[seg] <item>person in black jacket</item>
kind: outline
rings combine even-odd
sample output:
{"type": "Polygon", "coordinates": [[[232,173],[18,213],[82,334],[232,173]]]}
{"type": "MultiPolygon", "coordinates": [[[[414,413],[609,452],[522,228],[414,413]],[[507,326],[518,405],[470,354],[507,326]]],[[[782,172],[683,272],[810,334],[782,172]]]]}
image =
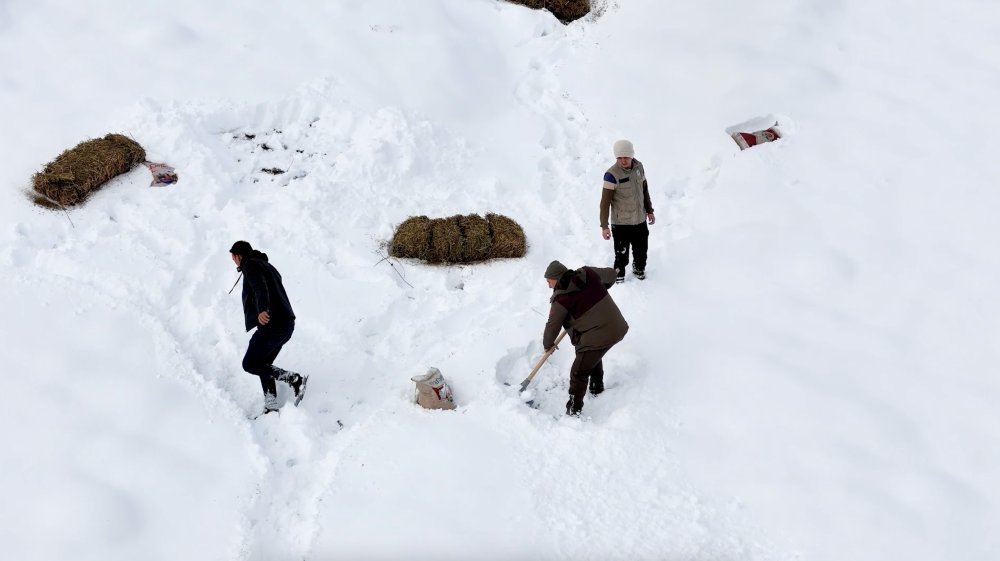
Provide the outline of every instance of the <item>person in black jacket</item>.
{"type": "Polygon", "coordinates": [[[281,274],[268,261],[267,255],[252,248],[248,242],[240,240],[234,243],[230,251],[232,259],[243,276],[242,297],[246,328],[248,332],[256,327],[257,331],[251,337],[242,365],[244,370],[259,377],[264,395],[264,414],[278,410],[275,379],[290,385],[295,395],[295,406],[302,400],[308,377],[276,367],[273,363],[284,344],[289,341],[294,330],[295,316],[282,283],[281,274]]]}

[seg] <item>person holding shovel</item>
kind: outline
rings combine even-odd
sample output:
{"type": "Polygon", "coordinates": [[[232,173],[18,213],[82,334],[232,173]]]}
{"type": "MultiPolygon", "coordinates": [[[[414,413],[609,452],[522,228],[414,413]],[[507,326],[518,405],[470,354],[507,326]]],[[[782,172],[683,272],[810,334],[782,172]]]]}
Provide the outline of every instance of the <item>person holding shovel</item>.
{"type": "Polygon", "coordinates": [[[570,371],[569,398],[566,409],[567,415],[580,416],[588,388],[594,396],[604,392],[604,373],[602,360],[605,354],[626,335],[629,326],[607,290],[616,283],[616,269],[584,266],[576,270],[570,270],[558,261],[551,261],[544,274],[549,287],[553,290],[550,310],[543,336],[543,348],[548,352],[554,350],[556,338],[561,329],[565,328],[576,351],[576,356],[570,371]]]}

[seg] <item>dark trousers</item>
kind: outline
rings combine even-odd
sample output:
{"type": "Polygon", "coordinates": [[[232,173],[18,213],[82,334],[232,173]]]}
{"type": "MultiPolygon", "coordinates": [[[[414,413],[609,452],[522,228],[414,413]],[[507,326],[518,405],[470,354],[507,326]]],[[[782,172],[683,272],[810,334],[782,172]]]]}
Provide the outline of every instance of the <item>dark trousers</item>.
{"type": "Polygon", "coordinates": [[[259,377],[264,395],[276,396],[276,387],[275,380],[283,371],[273,366],[274,361],[285,343],[289,341],[294,330],[294,320],[285,323],[276,325],[272,322],[264,326],[258,326],[251,338],[242,365],[245,371],[259,377]]]}
{"type": "Polygon", "coordinates": [[[647,258],[649,230],[646,221],[636,225],[611,225],[611,229],[615,251],[614,267],[618,272],[618,276],[624,276],[626,267],[629,263],[629,248],[631,247],[634,259],[634,270],[645,271],[647,258]]]}
{"type": "Polygon", "coordinates": [[[585,396],[588,390],[588,381],[590,388],[595,389],[595,394],[603,390],[603,380],[604,374],[602,358],[609,351],[610,347],[606,349],[592,350],[577,352],[570,373],[569,393],[571,397],[570,403],[571,413],[578,413],[582,408],[585,396]]]}

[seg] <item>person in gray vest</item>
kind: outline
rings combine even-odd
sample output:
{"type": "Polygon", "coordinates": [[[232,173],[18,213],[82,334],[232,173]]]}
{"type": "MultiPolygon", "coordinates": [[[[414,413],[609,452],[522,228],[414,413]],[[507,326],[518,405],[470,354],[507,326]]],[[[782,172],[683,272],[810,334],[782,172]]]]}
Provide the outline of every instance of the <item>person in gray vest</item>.
{"type": "Polygon", "coordinates": [[[634,146],[629,140],[618,140],[612,147],[617,162],[604,173],[600,212],[600,223],[603,238],[607,240],[614,239],[616,282],[624,282],[626,267],[629,263],[629,250],[631,246],[633,256],[633,274],[640,280],[645,278],[649,232],[647,224],[655,224],[655,216],[649,194],[644,168],[641,162],[634,158],[634,146]]]}

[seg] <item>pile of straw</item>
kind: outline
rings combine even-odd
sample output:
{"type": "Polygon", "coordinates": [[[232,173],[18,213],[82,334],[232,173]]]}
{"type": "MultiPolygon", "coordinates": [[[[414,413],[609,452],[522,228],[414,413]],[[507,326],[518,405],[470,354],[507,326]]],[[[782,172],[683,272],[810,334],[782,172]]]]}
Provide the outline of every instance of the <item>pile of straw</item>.
{"type": "Polygon", "coordinates": [[[389,246],[390,255],[402,258],[415,258],[434,263],[458,263],[479,262],[495,258],[508,258],[521,257],[525,254],[527,246],[523,229],[513,220],[504,216],[490,213],[484,218],[478,215],[455,215],[447,218],[433,219],[423,216],[410,217],[398,226],[389,246]]]}
{"type": "Polygon", "coordinates": [[[507,0],[508,2],[521,5],[535,9],[546,9],[549,11],[563,23],[567,24],[583,17],[591,11],[590,0],[507,0]]]}
{"type": "Polygon", "coordinates": [[[111,179],[130,170],[134,166],[145,161],[146,155],[142,146],[128,137],[118,134],[108,134],[104,138],[85,141],[59,155],[32,178],[33,188],[35,192],[34,202],[44,206],[72,206],[83,202],[89,194],[99,188],[111,179]]]}

